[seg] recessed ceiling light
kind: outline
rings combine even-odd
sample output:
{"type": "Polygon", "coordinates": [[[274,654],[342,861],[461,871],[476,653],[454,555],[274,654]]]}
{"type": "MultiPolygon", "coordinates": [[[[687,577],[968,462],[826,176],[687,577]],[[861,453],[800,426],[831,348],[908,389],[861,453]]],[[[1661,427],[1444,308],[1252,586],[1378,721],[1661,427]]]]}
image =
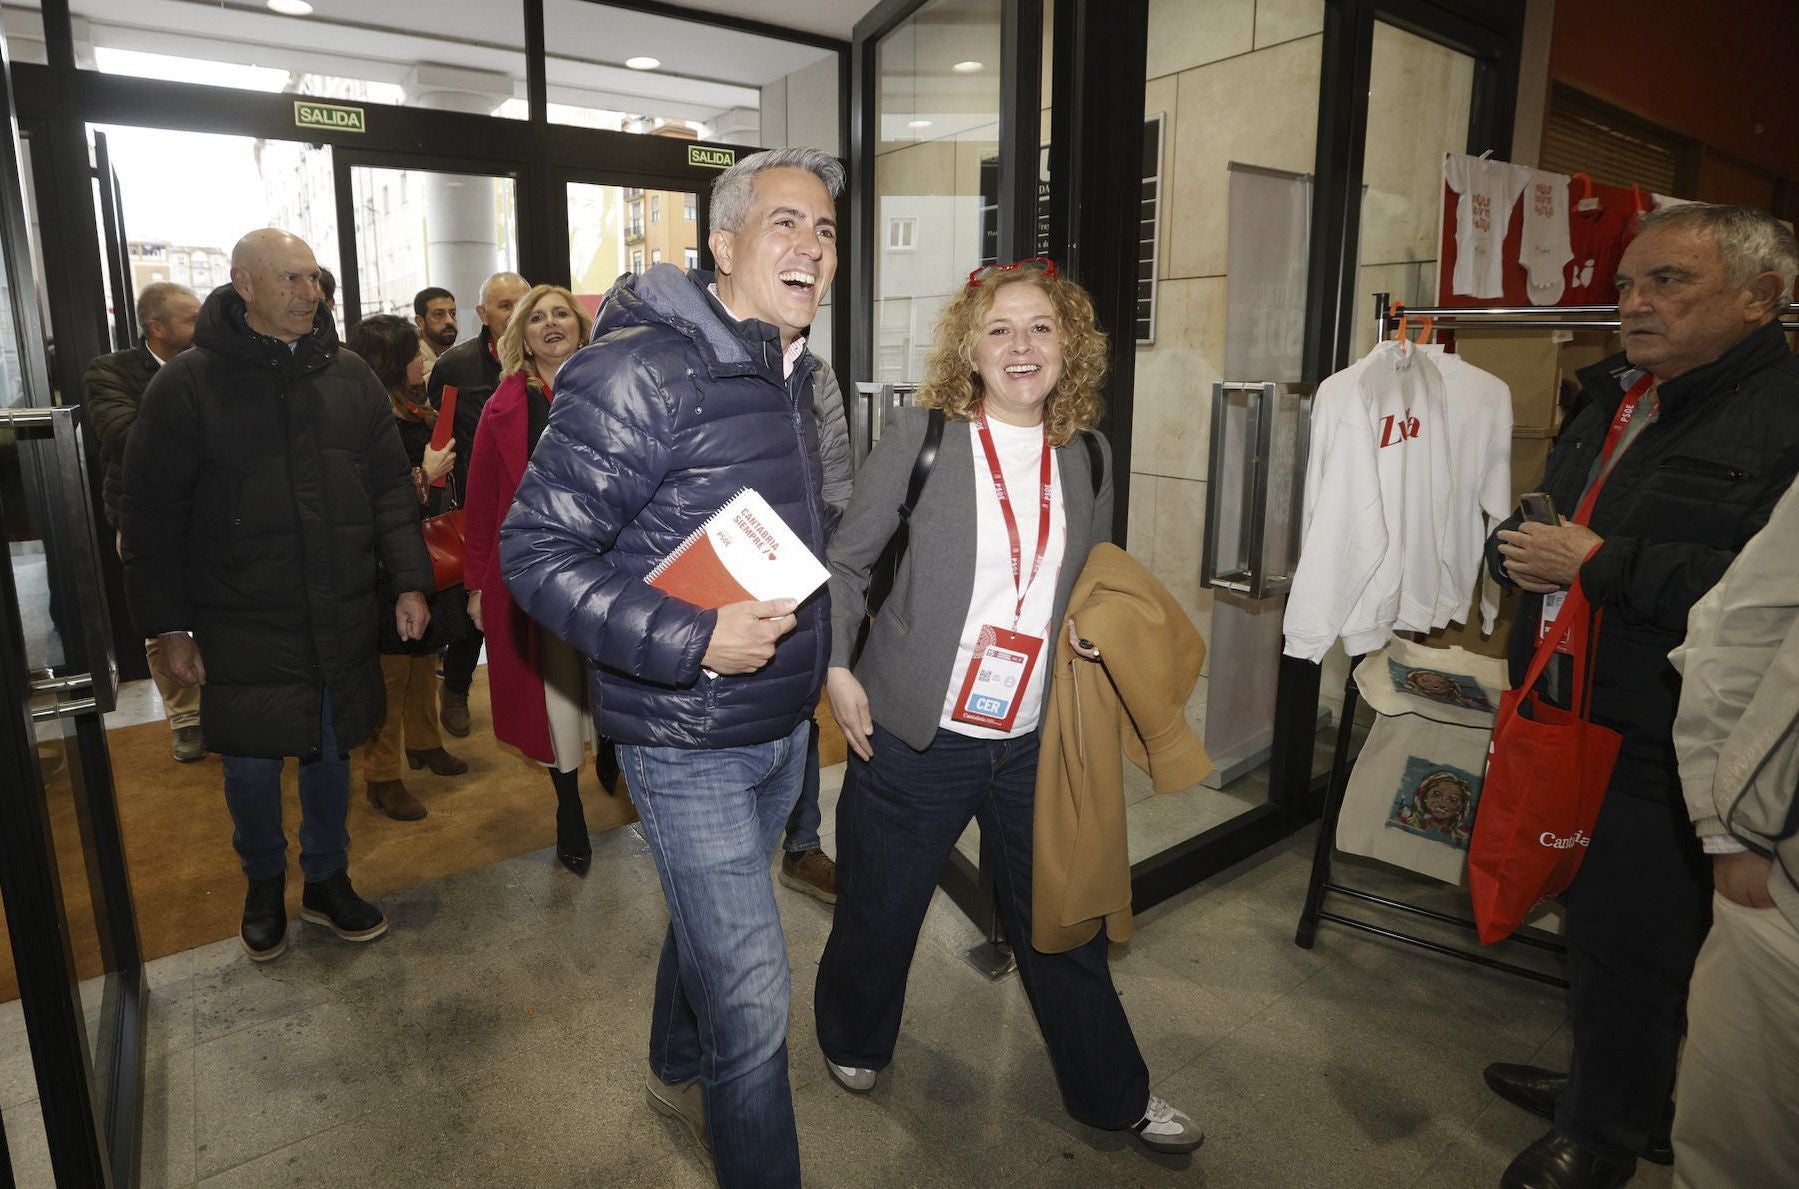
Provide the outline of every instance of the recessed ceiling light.
{"type": "Polygon", "coordinates": [[[933,121],[922,119],[916,119],[908,122],[907,127],[911,129],[920,129],[930,127],[933,121]]]}
{"type": "Polygon", "coordinates": [[[635,56],[625,60],[626,67],[635,70],[646,71],[658,69],[661,65],[661,61],[655,57],[647,56],[635,56]]]}
{"type": "Polygon", "coordinates": [[[299,17],[312,15],[314,11],[313,6],[305,0],[267,0],[267,8],[278,14],[299,17]]]}
{"type": "Polygon", "coordinates": [[[952,71],[959,73],[974,73],[983,69],[984,64],[978,61],[966,60],[953,64],[952,71]]]}

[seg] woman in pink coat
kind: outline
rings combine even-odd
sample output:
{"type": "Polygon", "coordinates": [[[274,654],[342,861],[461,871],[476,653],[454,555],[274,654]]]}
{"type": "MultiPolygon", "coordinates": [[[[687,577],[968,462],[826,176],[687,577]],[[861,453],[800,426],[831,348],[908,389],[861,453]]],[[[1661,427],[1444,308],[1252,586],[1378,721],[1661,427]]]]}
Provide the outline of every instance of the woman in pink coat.
{"type": "Polygon", "coordinates": [[[465,571],[470,619],[485,633],[493,721],[496,737],[546,765],[557,797],[557,857],[572,872],[585,875],[591,860],[591,848],[577,782],[585,742],[594,741],[601,784],[610,792],[617,784],[617,763],[609,743],[594,739],[587,704],[586,661],[580,654],[536,623],[512,602],[499,570],[498,533],[536,443],[548,421],[557,371],[587,340],[592,321],[566,289],[539,284],[520,300],[498,344],[503,380],[483,408],[471,453],[465,516],[465,571]]]}

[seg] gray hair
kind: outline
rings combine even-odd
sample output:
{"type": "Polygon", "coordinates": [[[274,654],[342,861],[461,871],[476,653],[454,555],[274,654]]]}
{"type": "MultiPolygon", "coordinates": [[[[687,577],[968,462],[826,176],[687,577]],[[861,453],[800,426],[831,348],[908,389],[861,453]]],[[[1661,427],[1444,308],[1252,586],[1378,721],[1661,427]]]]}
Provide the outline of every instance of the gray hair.
{"type": "Polygon", "coordinates": [[[710,229],[734,232],[742,230],[753,200],[753,179],[762,171],[778,168],[798,168],[813,174],[822,183],[833,200],[841,196],[845,183],[845,170],[837,158],[821,149],[802,147],[789,147],[758,152],[739,161],[722,173],[714,183],[709,206],[710,229]]]}
{"type": "Polygon", "coordinates": [[[152,321],[167,323],[170,317],[170,303],[172,298],[181,295],[199,300],[197,294],[186,286],[172,282],[155,282],[145,287],[138,297],[136,310],[139,327],[144,329],[152,321]]]}
{"type": "Polygon", "coordinates": [[[1771,271],[1780,279],[1782,300],[1776,314],[1791,300],[1795,280],[1799,273],[1799,242],[1793,231],[1770,214],[1742,205],[1691,203],[1661,209],[1641,216],[1639,224],[1640,232],[1659,227],[1696,226],[1710,231],[1730,286],[1746,285],[1753,277],[1771,271]]]}
{"type": "Polygon", "coordinates": [[[479,291],[479,304],[486,306],[492,289],[497,284],[504,282],[512,282],[528,290],[531,286],[529,281],[517,272],[507,271],[493,273],[483,281],[479,291]]]}

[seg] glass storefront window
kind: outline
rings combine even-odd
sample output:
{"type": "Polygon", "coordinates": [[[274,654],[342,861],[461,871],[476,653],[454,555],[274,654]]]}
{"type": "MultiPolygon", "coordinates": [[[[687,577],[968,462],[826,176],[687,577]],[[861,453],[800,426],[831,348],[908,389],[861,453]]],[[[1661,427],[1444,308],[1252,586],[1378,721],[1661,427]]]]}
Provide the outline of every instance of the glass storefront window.
{"type": "Polygon", "coordinates": [[[651,133],[670,127],[684,129],[699,139],[746,146],[813,145],[840,154],[838,56],[831,50],[587,0],[544,0],[550,121],[606,130],[651,133]]]}
{"type": "Polygon", "coordinates": [[[524,119],[525,81],[523,6],[520,2],[448,7],[410,1],[371,6],[351,0],[313,0],[310,16],[284,16],[259,6],[225,6],[193,0],[165,0],[150,6],[131,0],[73,0],[77,66],[99,72],[354,102],[434,108],[524,119]]]}
{"type": "MultiPolygon", "coordinates": [[[[356,166],[351,173],[361,310],[346,312],[346,321],[373,314],[388,313],[412,317],[415,293],[431,285],[448,289],[456,296],[459,308],[473,311],[482,282],[494,272],[518,270],[516,184],[508,177],[356,166]]],[[[464,317],[461,326],[465,337],[480,333],[477,319],[464,317]]]]}
{"type": "Polygon", "coordinates": [[[567,184],[571,291],[592,313],[620,274],[628,270],[639,272],[647,265],[665,261],[696,268],[698,257],[697,195],[686,193],[575,182],[567,184]],[[660,210],[670,217],[645,221],[643,211],[647,204],[653,214],[660,210]],[[672,218],[676,210],[685,211],[686,218],[672,218]]]}
{"type": "Polygon", "coordinates": [[[922,379],[936,320],[975,266],[992,255],[994,184],[982,174],[997,171],[1001,7],[997,0],[932,0],[882,38],[876,50],[874,190],[875,224],[874,381],[907,382],[922,379]]]}

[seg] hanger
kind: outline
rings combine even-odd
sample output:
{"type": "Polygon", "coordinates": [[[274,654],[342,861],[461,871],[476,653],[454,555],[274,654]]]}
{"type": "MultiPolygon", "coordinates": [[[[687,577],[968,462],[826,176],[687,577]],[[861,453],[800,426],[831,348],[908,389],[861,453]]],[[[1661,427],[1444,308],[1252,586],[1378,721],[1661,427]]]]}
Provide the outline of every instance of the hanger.
{"type": "Polygon", "coordinates": [[[1434,321],[1428,317],[1423,317],[1414,322],[1402,303],[1395,303],[1391,310],[1399,315],[1394,337],[1401,345],[1402,354],[1408,352],[1410,345],[1413,341],[1407,332],[1413,327],[1421,327],[1419,336],[1415,341],[1419,343],[1429,342],[1433,335],[1434,321]]]}
{"type": "Polygon", "coordinates": [[[1595,193],[1594,184],[1589,174],[1585,172],[1576,172],[1571,177],[1571,181],[1577,181],[1581,183],[1581,196],[1576,202],[1574,208],[1577,212],[1583,212],[1594,211],[1602,209],[1602,203],[1595,193]]]}

